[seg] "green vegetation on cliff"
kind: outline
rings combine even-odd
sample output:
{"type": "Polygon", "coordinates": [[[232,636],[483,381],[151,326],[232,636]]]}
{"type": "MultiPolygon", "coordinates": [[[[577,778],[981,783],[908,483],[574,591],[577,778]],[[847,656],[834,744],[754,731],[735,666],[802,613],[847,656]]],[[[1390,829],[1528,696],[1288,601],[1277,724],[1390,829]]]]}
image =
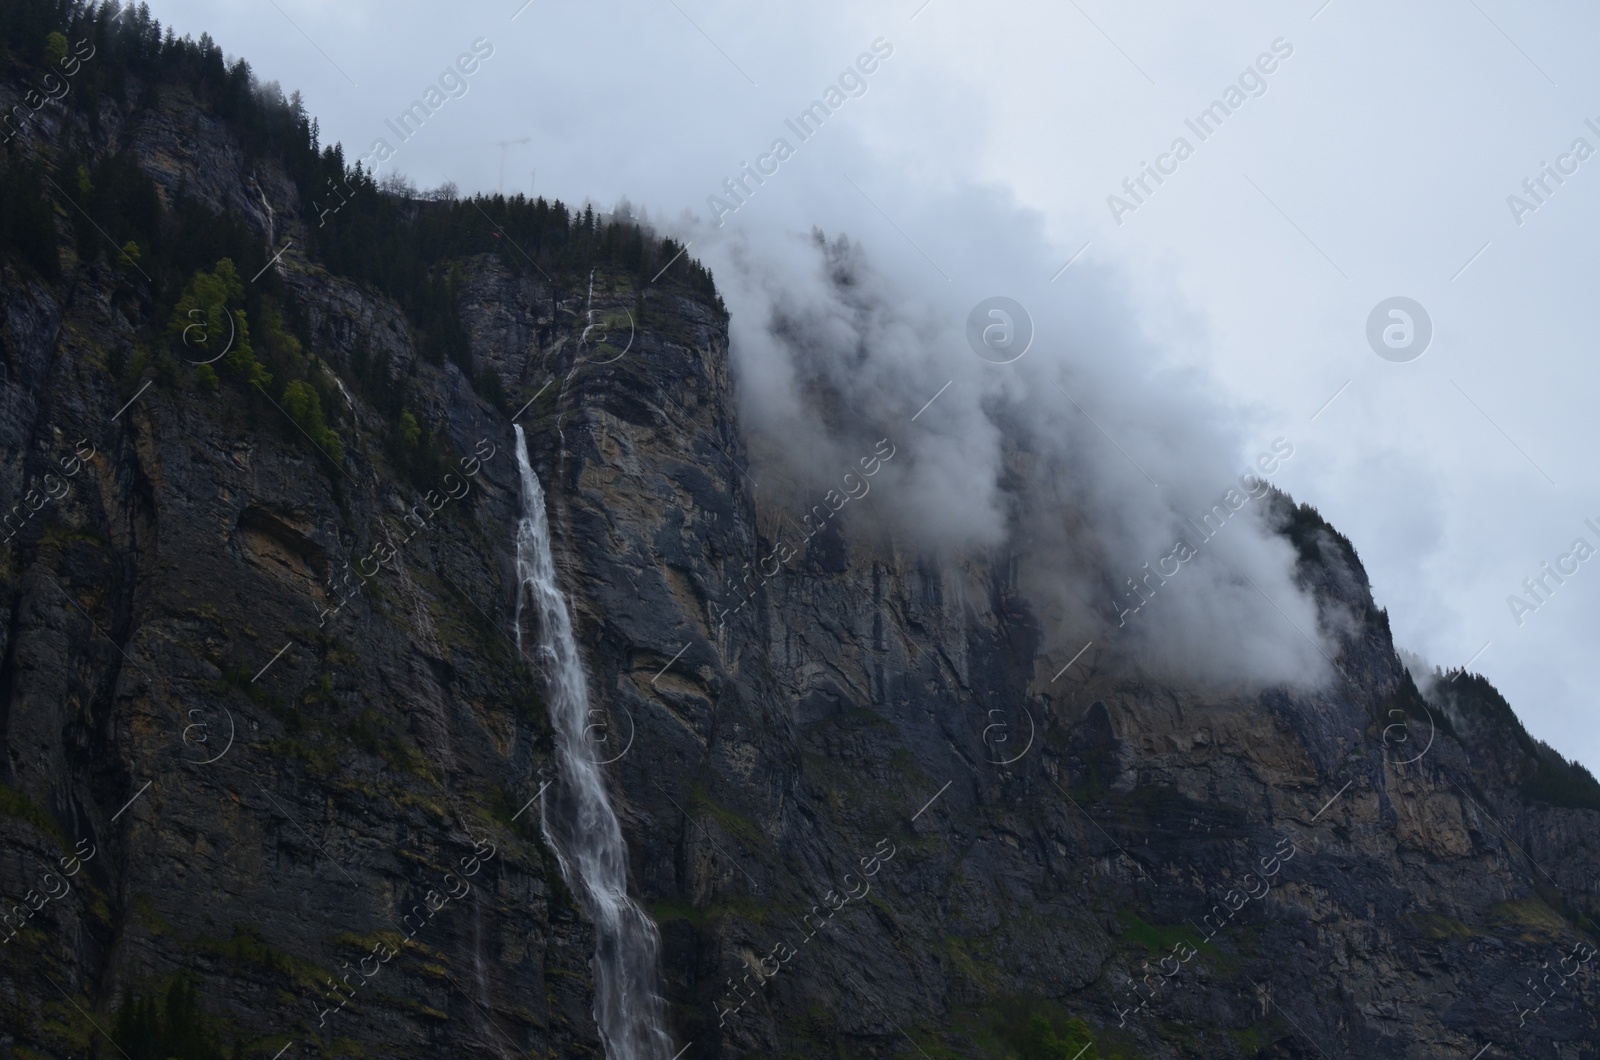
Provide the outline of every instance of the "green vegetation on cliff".
{"type": "Polygon", "coordinates": [[[0,57],[18,85],[61,84],[57,104],[34,109],[30,96],[0,117],[0,263],[54,281],[69,247],[81,266],[108,263],[136,330],[133,355],[112,354],[128,398],[151,372],[169,386],[179,384],[181,366],[202,390],[216,390],[227,371],[281,409],[335,466],[344,460],[338,377],[350,382],[385,418],[387,455],[413,485],[431,487],[455,461],[407,380],[365,342],[340,363],[324,364],[276,261],[288,222],[297,219],[295,255],[390,297],[406,314],[422,357],[433,364],[455,363],[491,403],[506,401],[498,376],[476,369],[458,310],[458,262],[475,254],[495,254],[511,273],[553,277],[576,289],[596,267],[627,289],[677,285],[721,308],[710,273],[671,240],[659,239],[636,222],[540,198],[422,195],[401,178],[377,179],[346,159],[341,145],[324,145],[299,96],[259,82],[243,58],[229,64],[210,36],[178,38],[142,5],[125,9],[75,0],[13,0],[0,23],[0,57]],[[163,194],[129,145],[109,152],[104,148],[106,114],[156,108],[173,92],[223,125],[263,181],[279,171],[294,185],[300,216],[272,219],[279,236],[271,245],[260,236],[260,222],[231,207],[219,213],[186,184],[163,194]]]}

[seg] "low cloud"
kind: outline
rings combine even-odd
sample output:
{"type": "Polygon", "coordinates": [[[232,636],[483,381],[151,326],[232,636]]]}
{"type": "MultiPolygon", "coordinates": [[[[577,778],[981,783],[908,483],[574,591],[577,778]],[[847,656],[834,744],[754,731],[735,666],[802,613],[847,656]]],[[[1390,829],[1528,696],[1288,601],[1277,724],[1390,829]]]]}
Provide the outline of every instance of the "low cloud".
{"type": "MultiPolygon", "coordinates": [[[[874,199],[829,221],[833,236],[751,216],[720,230],[685,220],[732,313],[731,342],[743,421],[763,497],[799,520],[877,440],[888,437],[899,451],[874,482],[872,498],[843,513],[858,542],[877,532],[950,566],[972,555],[1016,563],[1019,584],[1043,620],[1046,651],[1072,654],[1089,639],[1120,645],[1145,673],[1220,687],[1320,684],[1330,674],[1318,608],[1293,582],[1294,549],[1269,526],[1266,504],[1243,505],[1123,627],[1117,625],[1129,578],[1195,535],[1194,520],[1250,472],[1276,435],[1235,428],[1239,415],[1181,355],[1151,339],[1117,272],[1081,259],[1062,275],[1066,253],[1046,239],[1040,218],[989,188],[958,188],[927,196],[901,188],[891,227],[874,199]],[[967,315],[981,301],[997,294],[1018,300],[1031,318],[1035,334],[1027,354],[1006,365],[981,356],[968,344],[967,315]]],[[[1180,329],[1203,341],[1191,318],[1180,329]]]]}

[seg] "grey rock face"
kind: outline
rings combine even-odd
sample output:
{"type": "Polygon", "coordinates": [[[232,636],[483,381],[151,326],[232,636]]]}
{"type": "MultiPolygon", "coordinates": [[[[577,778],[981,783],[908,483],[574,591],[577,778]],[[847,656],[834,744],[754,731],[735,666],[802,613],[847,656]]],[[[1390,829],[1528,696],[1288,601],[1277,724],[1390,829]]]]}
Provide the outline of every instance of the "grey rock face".
{"type": "MultiPolygon", "coordinates": [[[[641,291],[605,275],[532,280],[492,253],[459,262],[458,308],[475,357],[512,396],[548,497],[557,557],[603,722],[609,784],[631,852],[633,892],[659,920],[674,1037],[687,1056],[1014,1056],[1003,1030],[1032,1013],[1083,1020],[1095,1056],[1595,1057],[1600,1036],[1592,965],[1575,957],[1596,900],[1596,813],[1530,798],[1526,758],[1489,722],[1473,728],[1412,688],[1353,550],[1300,514],[1302,577],[1353,619],[1337,660],[1344,676],[1322,693],[1230,697],[1149,682],[1132,659],[1097,645],[1076,661],[1039,655],[1039,623],[1001,555],[942,562],[895,550],[846,517],[807,538],[808,501],[750,480],[722,313],[667,282],[641,291]],[[626,354],[601,358],[580,338],[588,312],[635,321],[626,354]]],[[[598,1055],[588,963],[594,941],[527,809],[552,755],[540,676],[511,638],[517,486],[510,415],[481,398],[457,368],[427,364],[403,308],[291,251],[281,275],[328,371],[346,375],[359,347],[385,353],[474,472],[466,496],[408,524],[424,495],[384,455],[382,413],[348,387],[342,462],[324,460],[287,416],[234,384],[209,392],[185,370],[134,395],[115,376],[152,308],[127,299],[112,266],[68,261],[58,286],[4,267],[0,505],[22,505],[84,440],[94,453],[9,541],[0,586],[0,890],[13,912],[0,973],[0,1051],[16,1056],[115,1055],[102,1032],[125,997],[189,973],[225,1041],[267,1058],[287,1045],[319,1055],[598,1055]]],[[[280,246],[301,222],[294,185],[272,166],[248,166],[228,132],[176,94],[125,117],[105,109],[102,136],[133,154],[168,195],[181,185],[280,246]]]]}

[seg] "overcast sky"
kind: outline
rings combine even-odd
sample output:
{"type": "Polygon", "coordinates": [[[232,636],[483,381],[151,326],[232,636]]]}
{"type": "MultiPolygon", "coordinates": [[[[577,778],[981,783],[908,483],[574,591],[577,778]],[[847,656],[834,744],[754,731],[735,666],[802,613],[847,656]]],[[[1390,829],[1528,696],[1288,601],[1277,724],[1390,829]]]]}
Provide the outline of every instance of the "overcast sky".
{"type": "MultiPolygon", "coordinates": [[[[230,56],[245,55],[259,76],[301,91],[323,134],[359,158],[382,136],[398,149],[391,165],[426,188],[453,179],[463,191],[535,192],[608,208],[624,196],[661,225],[703,238],[697,256],[734,232],[842,231],[906,271],[903,283],[1016,297],[1047,318],[1093,275],[1119,276],[1129,322],[1177,363],[1201,368],[1225,397],[1241,467],[1280,435],[1297,448],[1273,481],[1318,508],[1356,544],[1400,645],[1446,667],[1471,663],[1501,688],[1533,734],[1600,771],[1593,688],[1600,684],[1600,558],[1577,563],[1575,538],[1600,549],[1600,508],[1592,283],[1600,207],[1600,154],[1571,153],[1578,138],[1600,153],[1600,77],[1590,53],[1600,14],[1575,3],[1431,0],[1400,7],[1363,0],[1232,3],[1225,12],[1149,2],[985,3],[951,0],[792,5],[788,10],[705,0],[326,3],[316,0],[157,0],[153,12],[181,33],[210,32],[230,56]],[[481,37],[494,51],[406,144],[385,127],[481,37]],[[1416,300],[1432,322],[1430,344],[1380,357],[1368,340],[1368,315],[1396,295],[1416,300]],[[804,144],[785,127],[879,39],[892,50],[804,144]],[[718,230],[706,200],[781,137],[795,150],[718,230]],[[1042,275],[1012,275],[1005,217],[1036,225],[1057,262],[1042,275]],[[1564,554],[1571,573],[1518,622],[1507,599],[1564,554]],[[1134,199],[1122,186],[1183,137],[1191,151],[1134,199]],[[1203,141],[1188,125],[1232,84],[1241,103],[1203,141]],[[951,219],[948,203],[981,200],[990,205],[966,219],[951,219]],[[1537,183],[1543,163],[1573,171],[1537,183]],[[994,216],[994,245],[975,245],[994,216]]],[[[971,305],[951,303],[957,328],[971,305]]]]}

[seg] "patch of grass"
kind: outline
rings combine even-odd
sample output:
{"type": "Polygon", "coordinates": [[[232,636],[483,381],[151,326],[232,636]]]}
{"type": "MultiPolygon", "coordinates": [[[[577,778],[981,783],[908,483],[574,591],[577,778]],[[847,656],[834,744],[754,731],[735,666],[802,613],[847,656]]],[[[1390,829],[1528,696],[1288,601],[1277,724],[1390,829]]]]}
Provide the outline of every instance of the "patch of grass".
{"type": "Polygon", "coordinates": [[[322,706],[335,707],[339,704],[332,685],[332,676],[330,672],[325,671],[318,675],[314,682],[302,690],[299,696],[299,706],[303,708],[311,706],[322,706]]]}
{"type": "Polygon", "coordinates": [[[651,914],[658,922],[676,920],[683,920],[700,927],[729,916],[737,916],[748,921],[765,926],[772,910],[770,904],[761,902],[749,896],[732,896],[703,907],[698,907],[688,902],[673,900],[662,900],[651,904],[651,914]]]}
{"type": "Polygon", "coordinates": [[[1033,998],[1002,998],[990,1012],[991,1026],[997,1037],[1021,1060],[1123,1060],[1124,1053],[1109,1050],[1108,1034],[1103,1030],[1097,1031],[1061,1003],[1033,998]]]}
{"type": "Polygon", "coordinates": [[[538,806],[528,804],[539,790],[539,784],[530,781],[528,788],[513,791],[497,786],[488,788],[483,804],[478,807],[480,815],[488,821],[498,824],[508,832],[528,842],[541,843],[538,806]]]}
{"type": "Polygon", "coordinates": [[[1001,1022],[993,1008],[959,1008],[951,1011],[949,1018],[950,1037],[966,1046],[963,1056],[979,1060],[1009,1060],[1012,1052],[996,1029],[1001,1022]]]}
{"type": "Polygon", "coordinates": [[[409,774],[427,780],[433,779],[427,759],[408,742],[391,720],[371,709],[361,711],[354,723],[340,727],[339,731],[353,746],[382,759],[393,771],[409,774]]]}
{"type": "Polygon", "coordinates": [[[195,951],[238,963],[248,963],[272,970],[287,978],[302,991],[324,991],[327,971],[312,963],[272,947],[257,927],[235,923],[232,936],[225,939],[214,939],[203,935],[196,938],[192,946],[195,951]]]}
{"type": "Polygon", "coordinates": [[[1153,952],[1170,952],[1179,942],[1197,949],[1206,944],[1200,935],[1187,925],[1151,925],[1130,910],[1124,909],[1117,914],[1125,927],[1124,935],[1153,952]]]}
{"type": "Polygon", "coordinates": [[[999,990],[1003,976],[998,964],[993,959],[992,947],[987,940],[974,939],[953,935],[943,937],[942,953],[948,962],[973,984],[986,993],[993,994],[999,990]]]}
{"type": "Polygon", "coordinates": [[[158,936],[172,932],[172,927],[157,911],[153,899],[148,893],[140,892],[133,897],[130,903],[130,910],[134,918],[153,936],[158,936]]]}
{"type": "Polygon", "coordinates": [[[65,837],[54,819],[25,793],[0,782],[0,815],[25,820],[64,843],[65,837]]]}
{"type": "Polygon", "coordinates": [[[673,900],[660,900],[650,903],[650,911],[653,919],[660,923],[677,920],[686,921],[700,928],[712,917],[712,907],[697,907],[688,902],[673,900]]]}
{"type": "Polygon", "coordinates": [[[268,741],[265,746],[269,754],[279,757],[287,757],[299,759],[304,763],[307,773],[320,779],[328,779],[338,771],[338,749],[325,740],[318,740],[307,742],[292,738],[281,740],[268,741]]]}
{"type": "Polygon", "coordinates": [[[1492,923],[1520,929],[1522,939],[1529,941],[1543,941],[1562,937],[1568,929],[1567,921],[1553,908],[1539,899],[1532,898],[1498,903],[1490,908],[1489,913],[1492,923]]]}
{"type": "Polygon", "coordinates": [[[288,710],[263,686],[253,682],[254,673],[245,666],[236,666],[223,662],[218,665],[225,685],[238,690],[254,703],[267,708],[282,719],[282,713],[288,710]]]}
{"type": "Polygon", "coordinates": [[[759,849],[765,846],[767,839],[755,823],[719,805],[704,785],[696,784],[690,793],[690,807],[705,812],[715,820],[725,833],[743,840],[759,849]]]}
{"type": "Polygon", "coordinates": [[[359,952],[363,957],[370,955],[380,944],[387,949],[399,952],[408,940],[400,933],[392,931],[368,933],[359,935],[351,932],[341,932],[335,935],[331,941],[336,945],[348,947],[359,952]]]}
{"type": "Polygon", "coordinates": [[[1249,1057],[1257,1056],[1265,1047],[1267,1043],[1266,1038],[1261,1029],[1261,1025],[1257,1024],[1242,1030],[1231,1030],[1227,1032],[1235,1045],[1234,1055],[1249,1057]]]}
{"type": "Polygon", "coordinates": [[[1476,937],[1478,933],[1473,927],[1461,921],[1441,915],[1429,913],[1418,915],[1415,919],[1423,936],[1431,939],[1470,938],[1476,937]]]}
{"type": "Polygon", "coordinates": [[[893,752],[890,758],[890,766],[892,770],[911,781],[921,784],[932,784],[931,778],[917,763],[914,755],[909,751],[902,748],[893,752]]]}
{"type": "Polygon", "coordinates": [[[40,537],[40,546],[63,549],[73,544],[85,544],[93,546],[101,552],[110,552],[110,542],[105,537],[84,529],[65,526],[58,523],[47,525],[40,537]]]}

